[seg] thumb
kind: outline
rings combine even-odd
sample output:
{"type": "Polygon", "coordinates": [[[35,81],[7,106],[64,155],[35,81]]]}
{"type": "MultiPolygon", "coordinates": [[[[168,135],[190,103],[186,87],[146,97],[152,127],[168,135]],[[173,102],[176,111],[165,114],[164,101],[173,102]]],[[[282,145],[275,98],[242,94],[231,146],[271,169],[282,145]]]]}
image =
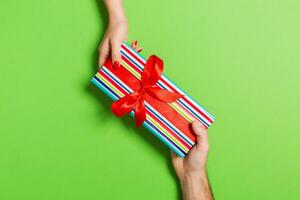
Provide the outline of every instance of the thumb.
{"type": "Polygon", "coordinates": [[[176,171],[176,169],[181,170],[183,166],[183,159],[176,154],[171,150],[170,149],[171,153],[171,160],[173,165],[175,169],[176,171]]]}
{"type": "Polygon", "coordinates": [[[202,151],[203,151],[207,152],[209,149],[208,137],[207,132],[204,126],[199,122],[195,120],[192,123],[192,129],[197,138],[197,141],[196,146],[197,150],[202,151]]]}

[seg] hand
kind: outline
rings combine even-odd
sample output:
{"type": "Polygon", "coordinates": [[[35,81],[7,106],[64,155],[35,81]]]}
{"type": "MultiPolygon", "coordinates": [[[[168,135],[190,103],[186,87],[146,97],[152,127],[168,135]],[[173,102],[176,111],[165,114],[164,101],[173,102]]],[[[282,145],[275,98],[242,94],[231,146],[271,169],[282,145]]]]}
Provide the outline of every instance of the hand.
{"type": "Polygon", "coordinates": [[[208,137],[206,129],[199,123],[199,122],[195,121],[192,124],[192,129],[195,134],[197,137],[197,141],[195,145],[189,152],[186,156],[185,158],[181,158],[174,153],[172,151],[172,160],[173,166],[177,175],[179,179],[183,179],[186,175],[201,175],[205,174],[206,170],[206,164],[209,148],[208,137]]]}
{"type": "Polygon", "coordinates": [[[208,137],[206,129],[198,122],[194,121],[192,124],[193,131],[197,137],[197,142],[195,145],[184,158],[178,157],[175,153],[171,152],[172,154],[172,160],[173,166],[178,177],[180,181],[183,199],[186,200],[212,200],[213,196],[206,173],[206,164],[209,148],[208,137]]]}
{"type": "Polygon", "coordinates": [[[122,19],[118,20],[110,21],[108,27],[104,36],[100,44],[98,49],[99,55],[99,67],[101,67],[109,56],[111,56],[112,61],[115,67],[119,67],[121,58],[120,50],[122,42],[122,41],[127,39],[128,30],[128,26],[126,20],[122,19]]]}
{"type": "MultiPolygon", "coordinates": [[[[123,22],[116,22],[116,24],[109,26],[101,43],[99,46],[99,68],[101,67],[109,56],[111,56],[112,61],[114,65],[114,67],[118,67],[120,65],[121,59],[121,55],[120,50],[123,39],[124,41],[127,37],[127,24],[124,20],[123,22]]],[[[137,51],[138,52],[142,51],[142,48],[139,47],[138,44],[137,40],[135,40],[131,43],[131,47],[137,51]]]]}

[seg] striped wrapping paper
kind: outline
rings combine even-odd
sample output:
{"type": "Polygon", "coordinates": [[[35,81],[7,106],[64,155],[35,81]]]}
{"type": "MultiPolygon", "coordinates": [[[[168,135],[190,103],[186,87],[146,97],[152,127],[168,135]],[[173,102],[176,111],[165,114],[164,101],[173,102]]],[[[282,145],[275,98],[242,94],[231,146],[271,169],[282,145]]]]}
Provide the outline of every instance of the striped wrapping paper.
{"type": "MultiPolygon", "coordinates": [[[[184,95],[184,97],[179,99],[175,102],[171,103],[164,103],[150,97],[145,99],[146,113],[146,120],[143,124],[148,130],[156,136],[178,155],[183,158],[196,142],[196,136],[191,132],[190,123],[194,120],[198,120],[207,128],[214,122],[214,116],[210,113],[177,86],[163,74],[156,85],[163,89],[179,93],[184,95]]],[[[121,55],[122,57],[121,66],[118,70],[114,70],[110,61],[105,63],[92,79],[91,82],[93,83],[109,96],[112,100],[116,100],[134,91],[139,83],[146,60],[126,43],[123,41],[121,48],[121,55]]],[[[131,112],[131,116],[133,116],[134,112],[131,112]]]]}

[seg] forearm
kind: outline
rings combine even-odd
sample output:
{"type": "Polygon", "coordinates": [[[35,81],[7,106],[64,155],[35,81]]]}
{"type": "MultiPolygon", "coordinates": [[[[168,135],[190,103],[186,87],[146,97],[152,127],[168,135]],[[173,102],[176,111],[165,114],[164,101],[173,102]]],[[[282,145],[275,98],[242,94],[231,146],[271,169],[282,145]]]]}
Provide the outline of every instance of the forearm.
{"type": "Polygon", "coordinates": [[[180,181],[182,192],[183,200],[213,200],[213,197],[208,179],[208,178],[205,172],[201,174],[194,174],[186,175],[180,179],[180,181]]]}
{"type": "Polygon", "coordinates": [[[103,0],[108,12],[109,19],[110,23],[112,23],[118,21],[126,21],[126,18],[122,3],[122,0],[103,0]]]}

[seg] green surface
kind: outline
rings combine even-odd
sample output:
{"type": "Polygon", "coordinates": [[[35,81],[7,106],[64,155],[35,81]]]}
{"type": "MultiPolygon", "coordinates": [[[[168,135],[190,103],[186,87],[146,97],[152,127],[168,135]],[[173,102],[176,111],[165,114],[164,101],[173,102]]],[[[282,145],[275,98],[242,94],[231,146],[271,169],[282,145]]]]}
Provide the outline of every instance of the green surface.
{"type": "MultiPolygon", "coordinates": [[[[91,200],[100,199],[117,200],[121,199],[166,200],[179,198],[178,186],[172,174],[168,149],[145,129],[136,130],[132,118],[117,119],[109,112],[110,100],[89,82],[97,67],[97,46],[106,24],[106,17],[103,6],[95,0],[85,1],[58,0],[46,1],[31,0],[21,1],[0,0],[0,194],[0,200],[91,200]]],[[[233,200],[300,199],[299,187],[300,173],[299,85],[300,73],[300,2],[296,0],[279,1],[261,0],[246,1],[232,0],[210,1],[181,1],[167,0],[140,1],[126,0],[125,6],[130,24],[129,39],[138,39],[143,47],[143,55],[157,54],[165,60],[166,74],[217,117],[217,121],[209,131],[211,147],[208,169],[212,186],[216,199],[233,200]]]]}

